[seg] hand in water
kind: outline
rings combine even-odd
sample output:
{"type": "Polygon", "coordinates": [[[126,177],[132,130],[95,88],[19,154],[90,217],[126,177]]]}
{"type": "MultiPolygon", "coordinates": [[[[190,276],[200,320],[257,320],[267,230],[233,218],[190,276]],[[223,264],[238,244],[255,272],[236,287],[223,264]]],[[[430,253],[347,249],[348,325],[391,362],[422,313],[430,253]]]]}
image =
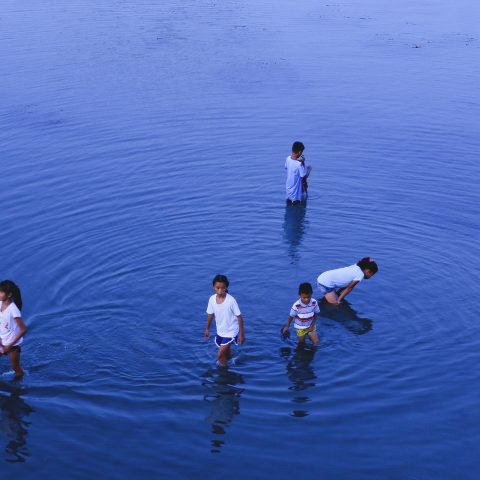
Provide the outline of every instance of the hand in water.
{"type": "Polygon", "coordinates": [[[282,339],[287,339],[289,336],[289,328],[286,326],[285,326],[281,329],[280,333],[280,337],[281,335],[282,339]]]}

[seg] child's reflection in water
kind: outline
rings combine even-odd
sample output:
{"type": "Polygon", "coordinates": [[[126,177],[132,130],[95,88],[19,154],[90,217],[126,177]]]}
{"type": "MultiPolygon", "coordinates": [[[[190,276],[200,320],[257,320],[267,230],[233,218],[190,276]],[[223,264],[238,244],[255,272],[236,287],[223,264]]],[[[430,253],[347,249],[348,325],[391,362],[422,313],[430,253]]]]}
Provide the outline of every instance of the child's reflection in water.
{"type": "Polygon", "coordinates": [[[306,210],[306,203],[295,205],[286,205],[285,209],[284,224],[283,222],[284,237],[288,246],[288,254],[294,263],[299,260],[300,256],[298,251],[305,231],[308,225],[308,221],[305,220],[306,210]]]}
{"type": "Polygon", "coordinates": [[[286,367],[288,377],[291,382],[289,389],[296,393],[292,401],[296,404],[295,408],[292,412],[292,416],[299,417],[305,417],[310,413],[305,408],[306,404],[310,401],[306,391],[315,386],[315,381],[317,377],[311,364],[317,351],[317,347],[300,345],[293,349],[293,355],[291,347],[285,347],[280,350],[280,355],[288,361],[286,367]]]}
{"type": "Polygon", "coordinates": [[[5,460],[10,463],[25,462],[29,454],[26,445],[27,444],[26,437],[30,423],[24,420],[33,410],[21,397],[19,393],[14,391],[6,395],[0,392],[0,429],[6,439],[6,445],[4,450],[6,454],[5,460]]]}
{"type": "Polygon", "coordinates": [[[338,305],[331,305],[323,298],[320,304],[320,317],[331,319],[340,324],[347,330],[356,335],[363,335],[367,333],[372,329],[373,323],[370,319],[359,317],[356,310],[352,308],[349,302],[345,299],[338,305]]]}
{"type": "Polygon", "coordinates": [[[210,403],[210,412],[206,419],[212,426],[212,432],[215,436],[211,442],[212,444],[211,453],[220,453],[221,447],[225,442],[223,435],[226,435],[226,429],[233,420],[234,416],[240,414],[240,397],[244,389],[237,386],[244,384],[243,376],[226,368],[228,367],[219,367],[208,371],[203,375],[204,379],[202,383],[208,392],[204,395],[204,399],[210,403]]]}

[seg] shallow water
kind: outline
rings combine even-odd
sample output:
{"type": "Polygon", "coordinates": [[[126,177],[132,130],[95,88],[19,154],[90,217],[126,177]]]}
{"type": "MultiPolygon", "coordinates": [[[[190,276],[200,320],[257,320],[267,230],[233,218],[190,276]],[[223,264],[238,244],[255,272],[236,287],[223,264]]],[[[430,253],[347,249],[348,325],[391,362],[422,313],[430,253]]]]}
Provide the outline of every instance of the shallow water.
{"type": "Polygon", "coordinates": [[[479,4],[471,0],[426,2],[369,0],[348,3],[288,2],[191,2],[105,1],[48,2],[4,0],[0,22],[0,130],[3,220],[2,276],[19,282],[25,301],[23,315],[30,328],[21,357],[28,375],[19,384],[12,381],[7,359],[0,359],[0,432],[2,472],[22,478],[89,478],[102,470],[106,478],[267,478],[287,479],[301,471],[302,479],[475,479],[478,465],[479,328],[475,291],[480,265],[478,256],[480,39],[478,32],[479,4]],[[321,271],[351,264],[369,254],[380,264],[380,273],[354,290],[341,310],[322,309],[319,350],[297,351],[293,339],[283,343],[278,336],[301,281],[313,282],[321,271]],[[247,343],[236,351],[228,371],[215,367],[215,346],[202,338],[211,279],[218,272],[226,274],[245,318],[247,343]],[[285,208],[283,161],[295,139],[303,140],[313,170],[307,207],[285,208]]]}

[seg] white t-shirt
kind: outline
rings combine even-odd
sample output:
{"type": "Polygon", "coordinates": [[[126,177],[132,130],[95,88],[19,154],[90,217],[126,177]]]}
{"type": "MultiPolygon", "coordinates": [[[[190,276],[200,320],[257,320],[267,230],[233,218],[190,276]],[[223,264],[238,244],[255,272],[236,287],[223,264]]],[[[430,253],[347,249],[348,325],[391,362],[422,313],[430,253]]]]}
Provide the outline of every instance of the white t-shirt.
{"type": "Polygon", "coordinates": [[[212,295],[209,300],[206,312],[208,314],[213,314],[215,317],[217,336],[234,338],[239,332],[239,325],[237,316],[242,314],[234,297],[227,293],[223,303],[217,305],[216,298],[216,294],[212,295]]]}
{"type": "MultiPolygon", "coordinates": [[[[3,312],[0,311],[0,339],[3,345],[10,345],[11,343],[19,332],[20,328],[14,318],[21,318],[21,314],[18,308],[15,303],[11,303],[3,312]]],[[[24,341],[22,336],[14,345],[19,345],[24,341]]],[[[3,302],[0,301],[0,309],[3,302]]]]}
{"type": "Polygon", "coordinates": [[[329,288],[343,288],[349,285],[352,281],[356,281],[360,282],[364,277],[364,273],[358,265],[355,264],[350,266],[342,268],[326,271],[319,275],[317,282],[322,285],[329,288]]]}
{"type": "Polygon", "coordinates": [[[320,311],[317,300],[311,297],[309,304],[305,304],[299,299],[294,303],[291,309],[290,313],[290,317],[294,317],[294,328],[299,329],[309,328],[311,325],[315,314],[318,314],[320,311]]]}
{"type": "Polygon", "coordinates": [[[286,196],[288,200],[295,201],[302,201],[302,179],[307,174],[306,169],[303,163],[299,161],[288,156],[285,163],[285,169],[287,170],[286,189],[286,196]]]}

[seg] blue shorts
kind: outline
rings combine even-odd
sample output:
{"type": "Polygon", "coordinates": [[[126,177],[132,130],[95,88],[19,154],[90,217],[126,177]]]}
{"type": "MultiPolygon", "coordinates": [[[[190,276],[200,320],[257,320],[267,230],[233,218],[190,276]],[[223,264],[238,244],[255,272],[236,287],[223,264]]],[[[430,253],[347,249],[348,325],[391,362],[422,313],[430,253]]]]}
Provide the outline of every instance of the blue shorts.
{"type": "Polygon", "coordinates": [[[327,287],[322,284],[318,283],[317,284],[318,288],[320,292],[320,294],[319,298],[321,298],[327,294],[328,293],[333,292],[336,290],[335,287],[327,287]]]}
{"type": "Polygon", "coordinates": [[[238,345],[238,334],[234,337],[222,337],[218,335],[215,336],[215,344],[219,347],[227,345],[233,342],[236,345],[238,345]]]}

